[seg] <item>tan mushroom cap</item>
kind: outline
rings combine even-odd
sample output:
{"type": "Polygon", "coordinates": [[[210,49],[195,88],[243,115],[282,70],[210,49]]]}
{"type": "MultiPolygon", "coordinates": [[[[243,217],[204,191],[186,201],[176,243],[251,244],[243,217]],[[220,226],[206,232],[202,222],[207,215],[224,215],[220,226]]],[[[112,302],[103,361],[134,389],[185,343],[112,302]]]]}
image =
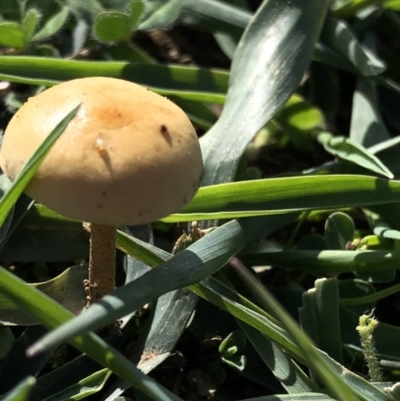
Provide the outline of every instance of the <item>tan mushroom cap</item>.
{"type": "Polygon", "coordinates": [[[197,135],[190,121],[182,110],[169,100],[141,86],[119,79],[96,77],[72,80],[55,86],[32,98],[14,115],[6,130],[0,155],[0,166],[10,179],[14,180],[32,154],[65,115],[80,103],[80,109],[48,154],[26,190],[27,194],[54,210],[68,217],[93,223],[115,225],[148,223],[178,210],[194,196],[201,182],[203,166],[197,135]]]}

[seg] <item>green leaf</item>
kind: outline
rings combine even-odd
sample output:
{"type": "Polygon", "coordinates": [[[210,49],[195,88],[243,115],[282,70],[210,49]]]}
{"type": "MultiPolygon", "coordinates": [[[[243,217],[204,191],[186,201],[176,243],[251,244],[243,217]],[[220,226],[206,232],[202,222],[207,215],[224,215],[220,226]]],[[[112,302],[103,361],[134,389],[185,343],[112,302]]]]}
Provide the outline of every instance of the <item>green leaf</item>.
{"type": "Polygon", "coordinates": [[[69,15],[69,9],[66,7],[62,7],[59,12],[55,14],[46,21],[44,23],[43,27],[35,34],[33,36],[31,40],[34,41],[39,41],[44,40],[50,37],[58,32],[64,25],[69,15]]]}
{"type": "Polygon", "coordinates": [[[234,218],[267,215],[289,212],[319,209],[327,209],[398,202],[400,194],[400,181],[354,175],[330,175],[326,176],[306,176],[277,178],[229,183],[200,188],[195,197],[177,213],[161,219],[167,222],[201,220],[215,218],[234,218]]]}
{"type": "Polygon", "coordinates": [[[94,22],[93,29],[93,33],[95,37],[98,41],[106,43],[111,43],[129,39],[131,31],[131,25],[130,18],[125,14],[120,12],[114,11],[106,11],[97,15],[94,22]]]}
{"type": "Polygon", "coordinates": [[[38,10],[31,8],[25,15],[22,25],[25,46],[29,43],[39,23],[40,18],[41,16],[38,10]]]}
{"type": "Polygon", "coordinates": [[[221,357],[221,360],[229,366],[241,372],[246,368],[247,360],[245,355],[235,354],[234,355],[224,356],[221,357]]]}
{"type": "Polygon", "coordinates": [[[277,395],[269,396],[264,396],[259,398],[259,401],[334,401],[334,399],[329,396],[328,395],[314,392],[304,392],[304,393],[292,395],[292,394],[277,395]]]}
{"type": "Polygon", "coordinates": [[[337,20],[333,18],[327,18],[323,31],[322,37],[324,41],[346,57],[353,65],[362,76],[375,76],[380,74],[386,70],[386,67],[384,63],[369,52],[367,53],[363,47],[358,41],[356,37],[348,26],[344,21],[337,20]]]}
{"type": "MultiPolygon", "coordinates": [[[[58,343],[63,341],[67,338],[74,337],[78,332],[87,331],[88,325],[103,326],[103,319],[114,321],[116,315],[120,317],[127,315],[149,301],[153,301],[167,292],[193,284],[207,277],[221,268],[238,249],[243,246],[240,234],[240,226],[235,222],[231,222],[211,232],[163,264],[163,268],[153,269],[134,281],[116,289],[110,294],[105,296],[102,301],[93,305],[67,325],[51,332],[44,338],[38,347],[43,348],[47,347],[55,341],[58,343]],[[113,312],[110,308],[104,315],[103,301],[115,307],[113,312]],[[230,239],[232,229],[236,235],[230,239]],[[132,286],[139,290],[131,290],[132,286]],[[88,315],[95,319],[88,319],[88,315]],[[190,266],[190,275],[187,267],[190,266]],[[124,301],[120,302],[121,297],[124,301]]],[[[155,254],[152,258],[154,263],[159,264],[160,258],[154,259],[155,254]]],[[[142,251],[149,255],[149,251],[142,247],[142,251]]],[[[141,255],[135,254],[138,259],[141,255]]]]}
{"type": "Polygon", "coordinates": [[[326,151],[333,155],[342,159],[358,165],[366,169],[389,178],[394,178],[393,174],[379,159],[363,146],[350,138],[342,137],[333,137],[329,134],[325,133],[320,133],[317,140],[323,145],[326,151]]]}
{"type": "Polygon", "coordinates": [[[8,393],[4,397],[1,397],[2,401],[28,401],[33,390],[36,384],[36,379],[33,377],[28,377],[21,382],[18,386],[8,393]]]}
{"type": "Polygon", "coordinates": [[[341,251],[333,250],[311,251],[270,252],[263,252],[263,249],[257,254],[257,247],[252,247],[249,254],[243,253],[243,259],[248,263],[254,265],[273,265],[308,272],[317,275],[323,275],[328,276],[333,274],[354,272],[361,273],[382,272],[394,269],[397,267],[400,260],[400,253],[388,251],[341,251]]]}
{"type": "Polygon", "coordinates": [[[239,331],[236,331],[229,334],[221,343],[218,350],[220,351],[222,361],[234,368],[240,371],[244,370],[246,366],[246,357],[242,353],[246,346],[246,338],[243,333],[239,331]]]}
{"type": "Polygon", "coordinates": [[[280,109],[300,83],[302,77],[310,62],[329,1],[319,0],[295,0],[290,3],[279,1],[264,1],[251,21],[242,37],[232,63],[228,95],[221,117],[213,127],[201,140],[205,172],[203,183],[207,185],[230,181],[234,178],[238,163],[247,145],[260,128],[280,109]]]}
{"type": "Polygon", "coordinates": [[[18,198],[22,193],[35,173],[40,164],[48,152],[50,151],[51,147],[63,132],[75,115],[79,107],[79,105],[75,108],[62,119],[34,153],[23,168],[13,183],[8,192],[4,194],[0,201],[0,225],[3,224],[8,214],[18,198]]]}
{"type": "MultiPolygon", "coordinates": [[[[364,212],[369,220],[374,234],[379,237],[387,239],[400,240],[400,231],[391,228],[391,227],[379,214],[371,212],[364,210],[364,212]]],[[[395,216],[395,214],[392,215],[395,216]]]]}
{"type": "Polygon", "coordinates": [[[30,84],[50,86],[63,81],[82,77],[101,76],[125,79],[146,86],[163,95],[175,96],[181,99],[187,99],[199,102],[216,103],[224,103],[228,83],[229,75],[226,71],[176,65],[153,65],[146,63],[135,63],[111,61],[80,61],[76,60],[21,56],[0,56],[0,78],[12,82],[26,83],[30,84]]]}
{"type": "Polygon", "coordinates": [[[290,334],[290,336],[302,352],[303,356],[315,374],[317,374],[324,384],[337,399],[343,401],[358,400],[354,387],[350,387],[347,383],[343,382],[338,374],[327,360],[300,328],[295,321],[276,300],[262,284],[246,270],[246,269],[236,257],[231,264],[238,276],[255,296],[259,299],[263,306],[279,319],[282,325],[290,334]]]}
{"type": "Polygon", "coordinates": [[[327,245],[329,249],[344,250],[346,249],[347,244],[353,240],[355,228],[354,223],[351,217],[344,213],[340,212],[337,212],[330,215],[326,221],[325,226],[325,240],[327,245]]]}
{"type": "Polygon", "coordinates": [[[233,35],[239,39],[244,30],[251,21],[253,14],[249,11],[237,6],[231,2],[208,0],[185,0],[183,12],[184,15],[183,22],[189,25],[193,25],[201,29],[203,29],[213,33],[218,32],[225,32],[233,35]]]}
{"type": "MultiPolygon", "coordinates": [[[[114,303],[111,296],[108,297],[107,312],[104,317],[100,305],[95,304],[90,307],[92,316],[89,322],[87,314],[83,319],[78,317],[79,322],[78,327],[84,330],[91,324],[102,326],[106,320],[127,312],[120,309],[125,308],[124,304],[129,298],[140,305],[146,302],[150,294],[146,292],[145,287],[154,293],[154,285],[158,283],[152,273],[156,275],[167,273],[168,281],[162,276],[159,282],[160,286],[170,285],[173,280],[179,281],[182,287],[193,280],[197,281],[200,275],[209,273],[213,263],[220,264],[226,257],[226,245],[230,243],[233,248],[237,248],[252,242],[257,238],[264,236],[283,224],[282,217],[278,221],[273,218],[269,218],[267,227],[264,219],[248,220],[240,223],[233,221],[211,232],[174,258],[182,257],[189,252],[197,253],[200,260],[204,260],[205,264],[192,261],[179,267],[175,266],[172,259],[169,263],[170,269],[161,268],[153,270],[126,286],[127,290],[111,311],[110,307],[114,303]],[[185,271],[185,280],[181,276],[180,270],[185,271]],[[93,309],[101,313],[97,315],[93,309]],[[209,269],[204,274],[204,268],[209,269]],[[205,241],[208,236],[209,242],[205,241]]],[[[196,294],[203,297],[225,311],[242,320],[266,335],[303,363],[305,363],[298,350],[288,338],[286,333],[274,323],[274,319],[265,312],[235,292],[217,282],[214,278],[210,278],[201,284],[195,284],[190,287],[196,294]]],[[[341,378],[345,382],[352,385],[358,392],[365,394],[364,400],[375,399],[389,401],[383,393],[361,378],[322,354],[341,378]]],[[[123,243],[119,237],[119,247],[123,249],[138,250],[133,254],[138,257],[140,251],[139,259],[151,265],[160,265],[160,255],[170,255],[136,239],[129,239],[125,236],[123,243]]],[[[135,306],[132,302],[130,306],[135,311],[135,306]]],[[[169,287],[163,290],[168,291],[169,287]]]]}
{"type": "Polygon", "coordinates": [[[60,57],[60,54],[56,47],[55,47],[50,44],[39,44],[35,46],[33,50],[35,55],[39,56],[48,57],[53,57],[57,58],[60,57]]]}
{"type": "Polygon", "coordinates": [[[383,5],[384,8],[391,9],[396,11],[400,11],[400,1],[398,0],[384,0],[383,5]]]}
{"type": "Polygon", "coordinates": [[[215,34],[214,32],[214,37],[220,48],[228,58],[233,59],[234,55],[235,52],[240,38],[235,38],[234,36],[227,33],[221,32],[216,32],[215,34]]]}
{"type": "Polygon", "coordinates": [[[362,310],[358,310],[361,315],[366,309],[367,307],[372,310],[376,302],[398,292],[400,288],[399,284],[394,285],[383,290],[376,292],[372,284],[366,282],[363,280],[356,279],[352,280],[345,280],[340,283],[340,293],[341,297],[340,302],[340,306],[362,306],[362,310]]]}
{"type": "MultiPolygon", "coordinates": [[[[137,258],[150,266],[159,266],[163,260],[167,260],[163,267],[150,271],[138,279],[116,290],[108,296],[108,302],[115,307],[105,312],[100,304],[94,304],[86,311],[86,317],[82,314],[60,330],[63,336],[74,336],[77,331],[87,331],[89,326],[100,327],[106,325],[108,320],[113,321],[132,312],[145,303],[169,291],[186,286],[199,281],[221,268],[232,255],[248,243],[252,242],[261,235],[265,235],[286,223],[283,219],[276,220],[271,218],[268,225],[261,219],[240,222],[232,221],[211,232],[173,258],[167,253],[140,241],[119,233],[117,237],[117,245],[119,249],[137,258]],[[88,313],[92,319],[86,318],[88,313]]],[[[54,331],[37,344],[37,349],[42,349],[54,341],[62,341],[61,337],[54,331]]],[[[210,295],[210,289],[203,286],[194,286],[193,290],[197,295],[204,296],[204,291],[210,295]]],[[[217,306],[224,308],[225,303],[218,299],[217,306]]],[[[291,221],[292,216],[288,216],[287,220],[291,221]]],[[[288,342],[284,339],[285,345],[288,342]]]]}
{"type": "Polygon", "coordinates": [[[229,334],[226,338],[222,340],[221,344],[219,346],[218,350],[224,357],[228,357],[233,355],[245,349],[246,347],[246,338],[241,331],[236,331],[229,334]]]}
{"type": "Polygon", "coordinates": [[[314,144],[311,137],[312,130],[323,127],[324,123],[324,118],[321,112],[317,108],[312,106],[301,97],[300,95],[294,94],[289,99],[281,111],[275,116],[276,120],[282,128],[283,132],[287,134],[293,144],[301,150],[306,151],[314,148],[314,144]]]}
{"type": "Polygon", "coordinates": [[[16,22],[10,22],[6,21],[4,22],[0,22],[0,45],[19,49],[23,48],[25,44],[24,39],[24,33],[21,25],[16,22]]]}
{"type": "Polygon", "coordinates": [[[79,19],[83,19],[87,21],[93,22],[96,16],[100,13],[104,11],[104,9],[99,0],[86,0],[83,2],[80,0],[66,0],[66,4],[70,11],[72,13],[79,19]]]}
{"type": "Polygon", "coordinates": [[[315,52],[313,56],[313,60],[317,62],[326,64],[326,65],[344,70],[352,73],[356,73],[356,69],[350,61],[344,56],[337,51],[329,47],[322,42],[318,42],[316,45],[315,52]]]}
{"type": "Polygon", "coordinates": [[[379,112],[376,85],[372,80],[361,77],[360,76],[357,81],[357,86],[353,96],[353,104],[351,120],[350,134],[350,138],[357,143],[366,147],[372,146],[390,138],[390,135],[386,129],[385,125],[380,116],[379,112]]]}
{"type": "Polygon", "coordinates": [[[355,15],[359,11],[366,9],[370,6],[379,5],[388,8],[400,9],[399,0],[336,0],[332,6],[332,10],[337,17],[344,18],[349,18],[355,15]]]}
{"type": "Polygon", "coordinates": [[[238,320],[240,326],[259,355],[269,368],[277,379],[289,394],[298,394],[311,391],[318,391],[317,387],[294,360],[276,343],[267,339],[261,332],[238,320]]]}
{"type": "Polygon", "coordinates": [[[189,321],[195,309],[198,298],[191,292],[187,288],[182,289],[170,292],[158,298],[153,317],[151,327],[143,333],[140,342],[144,342],[143,348],[138,344],[141,351],[140,360],[138,364],[139,368],[147,374],[154,369],[172,353],[173,349],[186,328],[189,321]]]}
{"type": "Polygon", "coordinates": [[[341,335],[340,332],[339,309],[339,298],[338,283],[336,279],[324,279],[317,279],[314,287],[303,294],[303,305],[299,310],[299,314],[301,326],[314,342],[318,348],[324,351],[331,357],[337,361],[343,363],[341,335]]]}
{"type": "Polygon", "coordinates": [[[169,0],[161,2],[160,1],[160,5],[149,13],[146,13],[145,17],[140,23],[138,27],[139,30],[145,30],[165,28],[173,24],[179,17],[181,13],[183,5],[183,0],[169,0]]]}
{"type": "Polygon", "coordinates": [[[136,28],[141,17],[145,9],[145,4],[143,1],[139,0],[132,0],[129,7],[130,9],[130,31],[133,32],[135,28],[136,28]]]}
{"type": "Polygon", "coordinates": [[[269,339],[277,343],[280,347],[298,360],[304,363],[304,358],[302,358],[298,349],[288,337],[286,332],[279,326],[277,321],[269,314],[233,290],[211,277],[201,283],[191,286],[190,289],[199,296],[245,323],[264,335],[269,339]]]}
{"type": "Polygon", "coordinates": [[[400,171],[397,161],[397,153],[400,148],[400,137],[396,137],[389,139],[373,146],[368,149],[371,153],[377,156],[392,172],[395,176],[399,175],[400,171]]]}
{"type": "Polygon", "coordinates": [[[43,401],[52,401],[75,400],[79,400],[85,398],[102,390],[106,382],[112,373],[109,369],[105,368],[105,369],[100,370],[81,380],[77,383],[47,398],[43,399],[43,401]]]}
{"type": "Polygon", "coordinates": [[[0,361],[4,359],[12,347],[15,339],[12,331],[9,327],[1,326],[0,327],[0,361]]]}
{"type": "Polygon", "coordinates": [[[375,269],[375,271],[369,271],[365,272],[361,271],[359,272],[355,272],[356,276],[366,281],[373,283],[388,283],[393,282],[396,276],[396,271],[393,267],[393,269],[385,269],[383,270],[375,269]]]}

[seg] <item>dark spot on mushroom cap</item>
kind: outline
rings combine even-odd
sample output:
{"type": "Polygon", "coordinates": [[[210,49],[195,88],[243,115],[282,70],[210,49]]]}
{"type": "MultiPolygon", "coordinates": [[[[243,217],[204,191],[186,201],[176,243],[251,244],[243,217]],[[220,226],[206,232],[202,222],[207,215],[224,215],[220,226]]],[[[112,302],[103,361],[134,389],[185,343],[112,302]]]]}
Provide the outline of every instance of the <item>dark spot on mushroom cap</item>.
{"type": "Polygon", "coordinates": [[[103,191],[102,194],[103,197],[107,196],[106,195],[106,191],[103,191]]]}
{"type": "Polygon", "coordinates": [[[172,139],[167,127],[165,124],[161,124],[160,129],[160,131],[164,138],[170,147],[171,145],[172,147],[172,139]]]}

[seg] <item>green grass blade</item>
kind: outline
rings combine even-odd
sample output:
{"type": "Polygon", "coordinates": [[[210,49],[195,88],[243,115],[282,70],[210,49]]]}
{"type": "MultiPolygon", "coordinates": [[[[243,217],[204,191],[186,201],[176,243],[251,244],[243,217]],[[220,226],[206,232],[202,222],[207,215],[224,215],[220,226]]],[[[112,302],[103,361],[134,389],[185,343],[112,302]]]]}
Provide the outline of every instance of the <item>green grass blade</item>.
{"type": "Polygon", "coordinates": [[[359,11],[363,9],[372,5],[378,1],[374,0],[349,0],[347,1],[337,1],[333,2],[332,9],[336,17],[344,18],[348,18],[355,15],[359,11]]]}
{"type": "Polygon", "coordinates": [[[350,131],[350,138],[360,144],[366,147],[369,147],[382,142],[391,138],[390,133],[388,132],[380,114],[377,86],[373,80],[360,76],[357,80],[357,85],[353,97],[353,102],[350,131]]]}
{"type": "Polygon", "coordinates": [[[340,136],[331,137],[333,136],[330,134],[324,132],[318,135],[318,140],[324,147],[327,152],[341,159],[355,164],[372,172],[383,176],[390,179],[394,178],[393,173],[380,161],[378,157],[373,154],[363,146],[358,143],[353,139],[340,136]]]}
{"type": "Polygon", "coordinates": [[[209,276],[221,268],[237,250],[243,246],[243,242],[240,225],[231,222],[213,231],[157,268],[152,270],[130,283],[117,289],[104,297],[66,325],[51,332],[36,346],[37,350],[52,347],[55,343],[59,344],[75,336],[79,333],[85,332],[95,327],[102,327],[106,320],[114,321],[115,316],[124,316],[139,308],[145,303],[153,301],[165,293],[196,283],[209,276]]]}
{"type": "MultiPolygon", "coordinates": [[[[181,399],[170,392],[145,375],[123,356],[95,334],[92,333],[77,337],[70,342],[77,348],[102,365],[110,369],[115,373],[147,395],[152,398],[159,401],[178,401],[181,399]]],[[[20,279],[0,266],[0,292],[20,308],[34,317],[41,323],[47,327],[54,328],[74,317],[72,313],[36,289],[28,286],[20,279]]]]}
{"type": "Polygon", "coordinates": [[[181,13],[183,5],[183,0],[168,0],[159,4],[159,6],[143,19],[142,19],[137,28],[139,30],[161,29],[170,27],[179,17],[181,13]]]}
{"type": "MultiPolygon", "coordinates": [[[[211,278],[199,284],[191,287],[194,292],[205,299],[256,329],[275,342],[300,363],[308,365],[301,352],[294,344],[288,336],[288,333],[274,323],[274,318],[268,316],[265,311],[261,310],[247,301],[248,308],[244,306],[244,299],[237,294],[229,292],[229,288],[225,287],[220,283],[212,278],[211,278]]],[[[363,399],[369,401],[372,399],[377,400],[388,401],[387,396],[372,385],[357,375],[349,371],[329,357],[324,353],[320,352],[322,356],[330,366],[343,381],[356,390],[359,394],[363,394],[363,399]]],[[[391,331],[394,344],[398,329],[391,331]]],[[[386,337],[382,336],[383,342],[386,337]]],[[[352,327],[357,326],[354,323],[352,327]]]]}
{"type": "Polygon", "coordinates": [[[28,401],[33,390],[36,384],[36,379],[33,377],[27,377],[24,381],[11,391],[3,397],[0,397],[1,401],[28,401]]]}
{"type": "Polygon", "coordinates": [[[151,88],[156,92],[165,95],[173,95],[179,98],[214,103],[223,103],[228,85],[229,73],[222,70],[176,65],[162,65],[143,63],[132,63],[120,61],[84,61],[27,56],[0,56],[0,79],[15,82],[39,85],[51,86],[64,81],[82,77],[101,76],[125,79],[151,88]]]}
{"type": "Polygon", "coordinates": [[[305,392],[318,391],[318,388],[300,367],[287,353],[283,351],[279,345],[272,341],[268,341],[262,333],[247,325],[240,321],[238,321],[239,325],[259,355],[282,385],[289,394],[300,394],[305,392]]]}
{"type": "MultiPolygon", "coordinates": [[[[215,280],[211,278],[204,282],[190,286],[190,289],[200,296],[265,334],[269,338],[281,346],[301,363],[305,363],[300,351],[287,337],[287,333],[274,323],[274,319],[269,317],[266,313],[242,298],[238,294],[223,286],[215,280]]],[[[222,241],[226,242],[231,234],[235,239],[239,235],[242,243],[251,242],[261,234],[260,225],[265,231],[265,224],[263,219],[242,222],[241,230],[237,225],[239,223],[234,221],[225,225],[227,235],[222,241]]],[[[326,356],[327,360],[336,372],[347,383],[352,383],[358,390],[368,394],[369,398],[364,399],[388,400],[370,384],[354,374],[346,370],[341,366],[326,356]]],[[[209,237],[211,243],[217,248],[219,247],[217,230],[213,230],[217,233],[214,238],[210,237],[211,233],[195,244],[199,245],[203,243],[204,253],[200,251],[200,255],[207,255],[210,243],[204,242],[205,238],[209,237]]],[[[132,291],[139,294],[146,280],[136,280],[130,287],[127,296],[133,298],[131,295],[132,291]]],[[[110,314],[114,313],[119,308],[124,308],[125,297],[111,310],[112,301],[107,305],[110,314]]],[[[163,279],[163,285],[174,278],[176,267],[167,269],[169,280],[163,279]]],[[[161,257],[153,254],[152,263],[158,263],[161,257]]],[[[142,293],[142,299],[134,301],[140,305],[146,299],[146,295],[142,293]]],[[[149,286],[158,283],[151,277],[147,276],[149,280],[149,286]]],[[[185,265],[187,273],[190,277],[192,265],[185,265]]],[[[128,236],[124,240],[124,248],[129,249],[128,236]]],[[[87,319],[78,318],[83,326],[87,326],[87,319]]],[[[201,264],[197,267],[201,269],[205,266],[201,264]]],[[[100,310],[96,318],[103,314],[100,310]]],[[[273,231],[276,227],[267,227],[273,231]]],[[[137,241],[140,245],[143,249],[143,243],[137,241]]],[[[145,251],[141,255],[146,258],[145,251]]],[[[146,252],[151,252],[149,247],[146,252]]],[[[191,281],[189,276],[186,280],[191,281]]],[[[90,323],[94,322],[95,316],[90,323]]],[[[111,296],[107,299],[111,301],[111,296]]],[[[262,234],[267,233],[263,230],[262,234]]]]}
{"type": "Polygon", "coordinates": [[[38,148],[20,172],[13,184],[7,193],[6,192],[0,201],[0,225],[3,224],[8,214],[18,198],[23,192],[31,179],[34,175],[40,164],[46,155],[50,150],[51,147],[62,133],[75,115],[79,107],[79,105],[65,116],[38,148]]]}
{"type": "Polygon", "coordinates": [[[251,21],[252,13],[246,10],[244,10],[226,2],[209,0],[185,0],[184,5],[184,11],[190,15],[195,22],[196,26],[198,26],[209,31],[216,32],[227,32],[236,35],[241,33],[251,21]]]}
{"type": "Polygon", "coordinates": [[[324,351],[335,360],[341,363],[343,362],[342,349],[342,343],[340,333],[339,310],[339,297],[338,284],[336,279],[318,279],[315,283],[315,287],[309,290],[303,294],[303,306],[299,308],[299,314],[301,326],[318,347],[320,349],[324,351]]]}
{"type": "Polygon", "coordinates": [[[240,401],[334,401],[334,399],[325,394],[319,393],[304,392],[304,393],[294,395],[290,394],[278,395],[269,396],[265,396],[254,398],[249,398],[245,400],[240,401]]]}
{"type": "Polygon", "coordinates": [[[377,272],[394,269],[398,267],[400,259],[400,253],[395,251],[383,250],[372,251],[328,250],[317,251],[313,250],[309,251],[303,251],[299,250],[284,252],[257,252],[255,247],[247,255],[247,251],[242,255],[246,262],[255,265],[271,265],[300,270],[304,272],[308,272],[312,274],[329,276],[333,274],[356,272],[363,273],[377,272]]]}
{"type": "Polygon", "coordinates": [[[294,0],[289,3],[278,0],[264,1],[252,19],[241,39],[234,57],[232,64],[227,100],[220,119],[201,140],[205,170],[203,184],[208,185],[231,181],[235,175],[239,160],[251,139],[258,131],[283,105],[298,85],[311,60],[315,44],[318,37],[329,1],[325,0],[294,0]]]}
{"type": "Polygon", "coordinates": [[[397,284],[390,287],[380,291],[375,292],[375,293],[360,297],[348,298],[340,298],[340,306],[347,306],[364,305],[370,303],[374,303],[389,296],[400,292],[400,284],[397,284]]]}
{"type": "Polygon", "coordinates": [[[171,215],[162,220],[169,222],[199,220],[210,218],[234,218],[312,210],[363,206],[398,202],[400,198],[400,181],[357,175],[323,175],[278,178],[238,182],[202,187],[191,201],[181,209],[180,213],[171,215]]]}
{"type": "Polygon", "coordinates": [[[42,400],[43,401],[52,401],[75,400],[79,400],[87,397],[98,392],[102,389],[112,373],[109,369],[105,368],[105,369],[100,370],[81,380],[77,383],[53,395],[42,400]]]}
{"type": "MultiPolygon", "coordinates": [[[[286,224],[292,220],[294,216],[290,215],[280,219],[270,218],[267,226],[265,219],[261,218],[239,222],[232,221],[211,232],[185,250],[156,269],[150,271],[138,279],[116,290],[104,298],[102,302],[94,304],[85,312],[66,325],[50,333],[33,347],[38,352],[75,336],[79,333],[86,332],[92,328],[101,327],[110,322],[135,310],[150,301],[169,291],[196,283],[212,274],[224,265],[229,258],[244,246],[286,224]]],[[[142,261],[153,266],[157,266],[165,253],[151,255],[152,252],[146,244],[135,241],[133,247],[138,250],[139,256],[133,252],[132,256],[143,257],[142,261]]],[[[124,250],[131,246],[126,235],[123,239],[125,243],[121,244],[121,233],[116,244],[124,250]]]]}
{"type": "Polygon", "coordinates": [[[332,18],[328,18],[325,23],[322,35],[323,40],[347,58],[354,66],[361,75],[366,76],[375,76],[380,74],[385,71],[386,67],[383,62],[364,50],[363,46],[359,42],[356,36],[349,27],[346,22],[332,18]]]}
{"type": "Polygon", "coordinates": [[[352,386],[342,380],[342,379],[323,355],[312,343],[308,337],[303,333],[298,325],[294,320],[282,307],[262,284],[247,271],[237,258],[232,264],[239,276],[264,306],[271,311],[281,322],[283,326],[289,332],[291,337],[301,351],[304,358],[313,371],[319,376],[330,391],[338,400],[345,401],[359,401],[357,394],[352,386]]]}

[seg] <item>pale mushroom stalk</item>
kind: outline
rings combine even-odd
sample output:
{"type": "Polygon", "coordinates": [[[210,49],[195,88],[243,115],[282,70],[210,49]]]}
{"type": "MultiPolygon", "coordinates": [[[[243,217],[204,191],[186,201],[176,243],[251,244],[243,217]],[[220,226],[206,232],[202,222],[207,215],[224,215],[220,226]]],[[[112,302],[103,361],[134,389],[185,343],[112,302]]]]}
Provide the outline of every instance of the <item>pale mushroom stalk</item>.
{"type": "Polygon", "coordinates": [[[116,263],[116,227],[111,225],[96,224],[84,223],[85,227],[90,231],[89,269],[88,280],[84,283],[87,294],[87,307],[115,289],[116,263]]]}

